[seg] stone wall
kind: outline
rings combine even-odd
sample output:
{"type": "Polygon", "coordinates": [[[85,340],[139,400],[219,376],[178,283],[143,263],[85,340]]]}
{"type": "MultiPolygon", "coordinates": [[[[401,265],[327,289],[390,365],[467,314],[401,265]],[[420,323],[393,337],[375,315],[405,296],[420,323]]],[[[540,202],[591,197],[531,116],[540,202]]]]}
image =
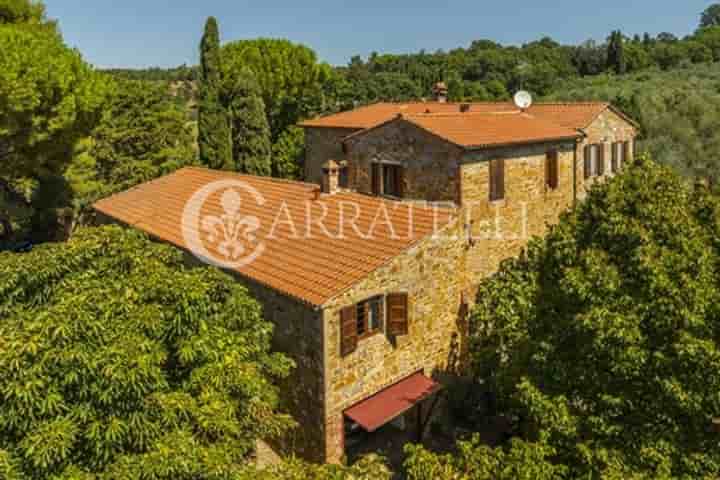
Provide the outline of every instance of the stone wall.
{"type": "Polygon", "coordinates": [[[349,135],[359,130],[356,129],[337,128],[305,127],[305,143],[306,147],[304,175],[307,182],[320,184],[322,179],[322,165],[329,160],[334,160],[339,162],[345,160],[345,155],[342,148],[342,140],[349,135]]]}
{"type": "Polygon", "coordinates": [[[473,242],[468,254],[468,269],[475,284],[495,272],[503,260],[518,255],[532,236],[542,236],[546,231],[547,225],[557,223],[560,214],[573,205],[573,197],[575,141],[561,142],[483,150],[465,153],[461,173],[463,218],[472,234],[473,242]],[[489,201],[489,160],[505,158],[505,199],[497,201],[489,201]],[[558,151],[559,165],[558,170],[559,180],[557,189],[546,188],[545,175],[546,154],[551,151],[558,151]]]}
{"type": "Polygon", "coordinates": [[[351,186],[363,193],[372,193],[371,178],[371,163],[376,162],[384,162],[403,165],[404,169],[404,199],[456,202],[458,193],[459,165],[463,150],[405,121],[398,120],[347,141],[351,186]]]}
{"type": "Polygon", "coordinates": [[[282,409],[292,415],[300,425],[286,437],[277,442],[267,441],[278,453],[297,455],[311,461],[323,461],[322,453],[324,449],[324,433],[323,429],[325,386],[323,379],[324,356],[322,311],[236,274],[237,280],[247,287],[251,295],[262,305],[265,318],[275,326],[272,350],[284,353],[297,364],[289,377],[280,385],[281,391],[282,409]]]}
{"type": "Polygon", "coordinates": [[[326,438],[326,462],[339,462],[343,456],[343,413],[346,409],[413,374],[422,371],[427,375],[439,378],[456,364],[462,344],[461,333],[466,330],[460,326],[465,319],[461,305],[466,279],[463,271],[467,244],[453,225],[437,238],[429,237],[372,274],[349,290],[326,305],[324,317],[325,328],[326,410],[325,424],[326,438]],[[357,350],[346,357],[340,355],[340,309],[376,296],[405,291],[409,296],[409,334],[393,340],[384,334],[380,333],[360,341],[357,350]]]}
{"type": "Polygon", "coordinates": [[[634,144],[637,131],[635,127],[619,115],[610,109],[600,115],[589,127],[584,130],[586,137],[582,143],[578,145],[577,158],[577,176],[576,180],[577,190],[577,199],[582,201],[587,195],[587,191],[597,182],[602,181],[612,175],[610,171],[611,147],[614,142],[630,141],[631,145],[631,152],[634,151],[634,144]],[[587,180],[584,179],[584,147],[587,145],[605,143],[605,174],[600,177],[594,177],[587,180]]]}

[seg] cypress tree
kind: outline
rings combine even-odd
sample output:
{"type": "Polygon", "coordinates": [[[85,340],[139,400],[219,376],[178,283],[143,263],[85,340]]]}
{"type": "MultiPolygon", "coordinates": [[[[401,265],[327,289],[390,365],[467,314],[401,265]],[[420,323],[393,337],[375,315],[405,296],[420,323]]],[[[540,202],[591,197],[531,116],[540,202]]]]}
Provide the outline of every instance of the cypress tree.
{"type": "Polygon", "coordinates": [[[624,41],[622,33],[619,31],[614,31],[611,35],[608,44],[607,67],[618,74],[625,74],[627,70],[627,66],[624,51],[624,41]]]}
{"type": "Polygon", "coordinates": [[[229,109],[231,120],[234,169],[241,172],[254,175],[268,176],[272,174],[271,157],[271,140],[270,129],[265,110],[265,105],[260,95],[260,88],[253,73],[247,69],[243,69],[233,80],[232,96],[229,100],[229,109]]]}
{"type": "Polygon", "coordinates": [[[227,110],[222,106],[220,93],[221,85],[221,63],[219,33],[217,21],[214,17],[209,17],[206,23],[204,35],[201,44],[201,73],[200,98],[198,107],[199,151],[201,162],[211,168],[220,169],[228,169],[232,167],[232,150],[230,128],[227,110]]]}

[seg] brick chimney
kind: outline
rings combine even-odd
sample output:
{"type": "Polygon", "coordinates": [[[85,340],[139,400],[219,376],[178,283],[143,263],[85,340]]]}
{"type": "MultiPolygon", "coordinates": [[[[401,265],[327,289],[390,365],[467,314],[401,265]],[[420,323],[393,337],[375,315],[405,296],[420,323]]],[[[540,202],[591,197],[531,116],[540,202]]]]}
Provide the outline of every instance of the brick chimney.
{"type": "Polygon", "coordinates": [[[461,113],[466,113],[470,111],[471,107],[472,106],[468,103],[462,103],[459,108],[459,109],[461,113]]]}
{"type": "Polygon", "coordinates": [[[322,193],[331,195],[337,193],[339,188],[339,172],[340,168],[337,162],[330,160],[324,164],[322,168],[323,172],[321,189],[322,193]]]}
{"type": "Polygon", "coordinates": [[[443,82],[438,82],[433,88],[433,95],[435,96],[435,100],[440,103],[446,103],[448,100],[448,89],[447,85],[443,82]]]}

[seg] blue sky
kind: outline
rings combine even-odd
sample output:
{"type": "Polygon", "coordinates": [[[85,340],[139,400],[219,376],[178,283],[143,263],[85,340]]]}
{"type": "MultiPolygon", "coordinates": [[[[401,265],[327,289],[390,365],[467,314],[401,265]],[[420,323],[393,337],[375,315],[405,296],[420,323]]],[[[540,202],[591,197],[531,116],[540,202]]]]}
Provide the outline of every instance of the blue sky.
{"type": "Polygon", "coordinates": [[[49,15],[59,20],[66,41],[81,50],[88,61],[100,67],[173,66],[198,62],[197,48],[206,16],[213,15],[219,19],[223,41],[263,36],[286,38],[312,47],[321,59],[332,64],[345,64],[352,55],[367,56],[370,52],[397,53],[415,52],[421,49],[431,51],[466,46],[474,39],[487,38],[507,44],[519,44],[548,35],[563,43],[578,43],[589,38],[604,39],[610,30],[619,28],[628,33],[656,33],[667,31],[682,36],[692,32],[698,24],[699,14],[711,3],[707,0],[607,0],[603,2],[579,2],[575,0],[383,0],[304,0],[141,0],[45,0],[49,15]]]}

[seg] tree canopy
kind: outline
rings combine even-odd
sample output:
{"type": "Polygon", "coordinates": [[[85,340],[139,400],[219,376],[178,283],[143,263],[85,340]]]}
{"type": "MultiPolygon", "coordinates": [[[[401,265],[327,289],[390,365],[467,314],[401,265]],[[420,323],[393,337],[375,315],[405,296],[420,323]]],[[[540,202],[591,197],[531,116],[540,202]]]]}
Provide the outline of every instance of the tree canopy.
{"type": "Polygon", "coordinates": [[[471,320],[473,372],[499,400],[499,411],[518,417],[526,439],[552,449],[552,463],[568,467],[570,478],[713,478],[720,474],[720,454],[717,449],[718,434],[712,427],[713,418],[720,417],[717,393],[720,389],[720,291],[717,287],[720,280],[720,200],[705,187],[693,187],[671,170],[645,159],[608,183],[591,190],[588,200],[566,215],[544,240],[533,241],[524,257],[505,262],[499,273],[482,284],[471,320]]]}
{"type": "Polygon", "coordinates": [[[713,27],[720,26],[720,4],[717,3],[712,5],[705,9],[701,15],[700,28],[713,27]]]}
{"type": "Polygon", "coordinates": [[[73,161],[65,174],[73,191],[77,206],[81,208],[104,196],[124,190],[171,172],[183,166],[196,163],[197,153],[194,134],[188,114],[169,96],[167,85],[125,80],[118,80],[113,83],[113,93],[104,110],[103,117],[89,139],[76,147],[73,161]]]}
{"type": "Polygon", "coordinates": [[[66,47],[57,34],[44,28],[15,24],[0,24],[0,82],[0,176],[5,178],[32,177],[61,172],[70,161],[75,143],[88,134],[100,117],[106,92],[103,77],[95,72],[82,59],[79,53],[66,47]]]}
{"type": "Polygon", "coordinates": [[[279,434],[293,422],[276,412],[278,396],[272,380],[285,376],[292,365],[282,355],[269,353],[272,327],[264,321],[259,306],[235,280],[213,268],[187,268],[179,251],[148,241],[142,234],[116,227],[80,230],[67,244],[46,244],[27,254],[0,253],[0,393],[0,470],[5,478],[30,478],[223,479],[243,473],[254,450],[255,440],[279,434]]]}
{"type": "Polygon", "coordinates": [[[322,111],[324,101],[322,86],[331,74],[331,68],[326,64],[318,62],[315,52],[306,46],[295,44],[287,40],[262,38],[251,40],[244,40],[227,43],[222,48],[224,78],[231,83],[228,88],[232,89],[235,77],[244,75],[243,70],[248,69],[253,73],[260,88],[260,95],[264,103],[273,140],[277,139],[284,130],[302,120],[322,111]]]}

